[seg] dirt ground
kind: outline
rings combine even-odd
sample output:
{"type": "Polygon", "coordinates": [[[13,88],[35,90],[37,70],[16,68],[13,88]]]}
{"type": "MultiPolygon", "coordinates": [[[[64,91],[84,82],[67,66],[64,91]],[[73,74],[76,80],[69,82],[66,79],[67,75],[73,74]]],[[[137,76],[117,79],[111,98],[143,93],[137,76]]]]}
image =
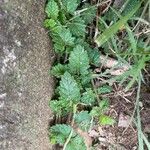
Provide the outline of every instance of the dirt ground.
{"type": "MultiPolygon", "coordinates": [[[[107,113],[108,115],[113,116],[114,119],[115,117],[116,123],[114,126],[104,126],[106,127],[99,126],[95,126],[94,130],[92,131],[95,137],[95,148],[98,150],[108,150],[112,149],[117,150],[137,150],[138,148],[137,128],[133,122],[131,122],[131,117],[133,114],[135,106],[136,94],[136,85],[135,88],[131,89],[132,90],[127,93],[122,93],[122,89],[115,89],[114,87],[115,90],[113,94],[108,96],[108,95],[105,97],[110,97],[110,108],[107,113]]],[[[142,126],[142,130],[148,139],[149,142],[150,140],[150,83],[150,76],[146,74],[145,78],[146,84],[143,84],[141,89],[140,102],[140,110],[142,126]]]]}

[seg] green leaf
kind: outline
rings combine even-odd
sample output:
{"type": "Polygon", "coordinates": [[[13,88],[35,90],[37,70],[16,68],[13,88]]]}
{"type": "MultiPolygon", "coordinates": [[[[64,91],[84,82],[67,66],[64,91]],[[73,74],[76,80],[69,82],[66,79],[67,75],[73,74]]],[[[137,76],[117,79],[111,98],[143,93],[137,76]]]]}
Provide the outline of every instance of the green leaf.
{"type": "Polygon", "coordinates": [[[100,108],[96,106],[95,108],[94,106],[90,112],[90,115],[94,117],[96,117],[100,116],[101,112],[100,113],[100,108]]]}
{"type": "Polygon", "coordinates": [[[89,72],[88,74],[82,76],[82,74],[80,77],[81,81],[81,85],[84,87],[88,87],[87,88],[91,87],[91,85],[92,73],[89,72]]]}
{"type": "MultiPolygon", "coordinates": [[[[55,141],[55,142],[60,144],[63,145],[68,137],[72,129],[71,126],[64,124],[56,124],[56,125],[51,127],[50,130],[50,140],[55,141]]],[[[73,133],[73,137],[74,136],[77,134],[73,133]]]]}
{"type": "Polygon", "coordinates": [[[127,4],[124,9],[122,13],[122,16],[124,16],[134,9],[135,9],[135,6],[140,3],[142,3],[138,0],[128,0],[127,4]]]}
{"type": "Polygon", "coordinates": [[[114,119],[110,117],[105,115],[101,115],[99,118],[99,121],[100,125],[112,125],[116,122],[115,121],[114,119]]]}
{"type": "Polygon", "coordinates": [[[84,111],[77,113],[75,116],[75,122],[77,123],[78,127],[82,129],[84,131],[88,131],[88,130],[90,126],[90,122],[92,118],[91,117],[88,112],[89,111],[84,111]]]}
{"type": "Polygon", "coordinates": [[[83,18],[77,17],[76,18],[72,20],[73,21],[69,23],[68,27],[72,33],[73,35],[78,36],[83,36],[84,38],[86,30],[86,28],[85,30],[86,26],[84,22],[85,21],[81,19],[83,18]]]}
{"type": "Polygon", "coordinates": [[[107,85],[102,85],[104,86],[100,87],[97,89],[98,93],[99,94],[103,94],[110,93],[112,91],[112,87],[111,87],[107,85]]]}
{"type": "Polygon", "coordinates": [[[60,78],[62,74],[63,75],[67,70],[67,66],[66,65],[58,64],[54,66],[53,66],[50,72],[50,73],[58,78],[60,78]]]}
{"type": "Polygon", "coordinates": [[[95,97],[96,97],[92,89],[91,88],[87,88],[86,91],[87,92],[84,92],[81,98],[81,102],[88,105],[92,105],[95,101],[95,97]]]}
{"type": "Polygon", "coordinates": [[[64,100],[63,100],[50,100],[49,105],[52,111],[58,116],[65,115],[69,112],[72,111],[72,107],[69,102],[68,104],[68,101],[64,100]]]}
{"type": "Polygon", "coordinates": [[[72,35],[69,29],[61,28],[58,33],[52,35],[53,39],[54,44],[55,43],[54,45],[55,51],[59,53],[59,52],[61,53],[65,51],[67,46],[68,49],[70,45],[71,46],[72,46],[74,45],[74,41],[75,39],[72,35]]]}
{"type": "Polygon", "coordinates": [[[62,43],[56,43],[55,42],[54,47],[56,53],[60,53],[60,54],[64,52],[65,50],[65,45],[62,43]]]}
{"type": "Polygon", "coordinates": [[[92,22],[96,15],[96,9],[97,11],[96,7],[94,7],[88,4],[84,4],[86,5],[82,8],[85,9],[86,7],[86,9],[81,15],[81,16],[85,22],[87,24],[92,22]]]}
{"type": "Polygon", "coordinates": [[[99,50],[95,48],[95,49],[88,48],[87,52],[90,60],[90,63],[96,66],[99,66],[100,64],[100,54],[99,50]]]}
{"type": "Polygon", "coordinates": [[[50,28],[51,29],[55,27],[57,23],[56,24],[55,20],[51,19],[47,19],[44,21],[44,25],[46,28],[50,28]]]}
{"type": "Polygon", "coordinates": [[[59,10],[57,3],[53,0],[50,0],[47,4],[45,10],[46,13],[49,18],[56,20],[58,16],[59,10]]]}
{"type": "Polygon", "coordinates": [[[60,83],[59,89],[59,93],[62,99],[65,99],[67,101],[71,101],[75,102],[75,103],[79,101],[80,97],[80,90],[76,82],[72,76],[71,77],[70,73],[66,72],[62,77],[60,83]]]}
{"type": "Polygon", "coordinates": [[[73,49],[73,50],[70,55],[69,60],[69,65],[68,65],[70,69],[71,73],[81,74],[83,75],[88,74],[89,63],[89,59],[87,53],[82,46],[78,45],[73,49]]]}
{"type": "Polygon", "coordinates": [[[109,106],[108,100],[106,99],[104,99],[100,101],[99,106],[100,107],[95,106],[97,107],[93,107],[90,113],[90,115],[94,117],[98,117],[105,113],[106,109],[107,110],[109,106]]]}
{"type": "Polygon", "coordinates": [[[145,55],[144,55],[139,59],[138,63],[137,61],[135,66],[134,64],[134,66],[130,71],[129,69],[130,74],[132,77],[132,78],[128,84],[125,89],[125,91],[128,91],[132,86],[141,74],[141,70],[144,69],[144,68],[146,64],[146,62],[147,60],[145,55]]]}
{"type": "MultiPolygon", "coordinates": [[[[49,132],[50,138],[51,143],[57,144],[64,145],[64,144],[68,138],[72,130],[73,130],[71,126],[64,124],[56,124],[56,125],[51,127],[50,130],[50,134],[49,132]]],[[[76,133],[73,131],[71,138],[68,144],[67,145],[65,150],[76,150],[80,149],[82,150],[86,150],[86,146],[82,137],[81,137],[76,133]]]]}
{"type": "Polygon", "coordinates": [[[74,136],[76,137],[72,137],[68,144],[66,148],[66,150],[87,150],[86,146],[82,137],[78,135],[74,136]]]}
{"type": "Polygon", "coordinates": [[[103,99],[102,99],[99,104],[99,107],[102,113],[103,113],[107,110],[109,106],[109,102],[107,98],[103,99]]]}
{"type": "Polygon", "coordinates": [[[60,11],[59,13],[59,17],[58,18],[61,23],[61,24],[65,25],[67,23],[67,19],[63,11],[60,11]]]}
{"type": "Polygon", "coordinates": [[[114,34],[116,34],[119,29],[127,23],[127,22],[134,14],[138,9],[139,8],[141,3],[137,3],[134,8],[134,10],[133,8],[130,12],[126,14],[126,16],[121,17],[119,21],[118,21],[110,27],[105,30],[102,34],[103,35],[99,35],[95,40],[95,41],[98,46],[99,47],[109,40],[114,34]]]}
{"type": "Polygon", "coordinates": [[[62,4],[62,9],[63,9],[68,13],[73,14],[75,10],[76,10],[78,5],[77,0],[61,0],[62,4]]]}
{"type": "Polygon", "coordinates": [[[73,37],[72,36],[72,35],[69,29],[63,29],[60,33],[59,35],[62,40],[63,41],[65,45],[73,45],[74,43],[75,38],[73,37]]]}

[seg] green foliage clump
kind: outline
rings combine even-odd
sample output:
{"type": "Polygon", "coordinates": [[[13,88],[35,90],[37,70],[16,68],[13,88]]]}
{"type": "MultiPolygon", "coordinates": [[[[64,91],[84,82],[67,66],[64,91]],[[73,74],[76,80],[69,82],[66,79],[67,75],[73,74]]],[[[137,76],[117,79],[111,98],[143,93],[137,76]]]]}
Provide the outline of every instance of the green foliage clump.
{"type": "Polygon", "coordinates": [[[98,49],[91,49],[88,43],[88,39],[86,39],[87,31],[86,29],[88,24],[92,22],[94,18],[96,13],[96,9],[87,4],[83,5],[83,9],[86,9],[83,12],[77,9],[79,2],[76,0],[61,0],[63,1],[55,0],[49,0],[46,6],[45,11],[47,15],[47,19],[43,22],[45,27],[50,30],[50,35],[52,39],[54,46],[54,50],[61,60],[54,66],[53,66],[50,72],[53,75],[59,80],[59,85],[56,91],[56,100],[51,100],[49,104],[51,109],[58,118],[69,115],[67,114],[73,115],[70,121],[74,123],[72,125],[62,124],[56,124],[50,128],[50,139],[53,144],[59,144],[63,146],[69,138],[69,141],[66,146],[66,150],[86,149],[86,144],[82,137],[75,131],[74,126],[75,124],[79,128],[84,131],[88,131],[91,125],[92,120],[93,117],[90,112],[83,109],[79,110],[79,106],[83,107],[87,106],[92,108],[96,103],[96,94],[91,83],[92,77],[90,68],[90,64],[99,66],[99,58],[100,54],[98,49]]]}
{"type": "MultiPolygon", "coordinates": [[[[100,59],[101,55],[99,49],[91,44],[93,42],[97,43],[98,46],[107,51],[111,45],[115,50],[116,57],[120,58],[118,51],[118,45],[116,44],[117,38],[112,38],[123,26],[127,29],[129,37],[129,49],[133,49],[135,53],[137,46],[133,43],[138,43],[132,34],[130,29],[127,24],[127,22],[136,12],[140,6],[140,3],[136,3],[134,9],[131,9],[131,11],[124,10],[122,14],[118,14],[116,13],[112,14],[115,10],[111,9],[107,15],[98,20],[98,24],[97,28],[101,30],[104,33],[97,35],[95,39],[90,37],[89,36],[89,25],[93,25],[93,21],[96,15],[97,6],[91,5],[85,2],[80,5],[81,2],[78,0],[48,0],[45,9],[45,13],[48,15],[44,22],[44,26],[50,31],[49,33],[52,39],[53,43],[54,50],[57,56],[57,64],[52,67],[50,73],[57,78],[58,84],[55,93],[55,99],[50,101],[49,105],[51,109],[58,118],[58,122],[50,128],[50,139],[53,144],[58,144],[63,147],[67,150],[76,150],[80,149],[85,150],[86,148],[86,142],[82,136],[76,131],[76,127],[85,132],[88,132],[92,125],[97,122],[101,125],[113,125],[116,121],[106,114],[109,104],[107,99],[101,99],[100,95],[105,94],[112,92],[112,87],[108,86],[107,84],[97,88],[93,85],[93,66],[96,68],[101,64],[100,59]],[[109,29],[105,21],[111,21],[112,19],[114,24],[109,27],[109,29]],[[67,118],[66,124],[62,124],[61,119],[65,117],[67,118]]],[[[132,66],[132,70],[128,70],[124,75],[113,78],[117,80],[121,78],[123,83],[127,77],[132,76],[133,78],[127,86],[127,90],[131,87],[136,80],[138,76],[141,72],[141,69],[145,67],[145,63],[148,59],[147,56],[140,56],[140,59],[137,64],[139,65],[132,66]]],[[[109,77],[106,72],[103,77],[109,77]]]]}

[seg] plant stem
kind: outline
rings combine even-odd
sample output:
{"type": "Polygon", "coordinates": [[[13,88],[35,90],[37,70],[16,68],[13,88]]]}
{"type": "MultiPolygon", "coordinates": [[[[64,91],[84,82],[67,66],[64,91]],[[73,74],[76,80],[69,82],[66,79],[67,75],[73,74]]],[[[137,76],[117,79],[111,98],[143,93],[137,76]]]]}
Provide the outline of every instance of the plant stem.
{"type": "Polygon", "coordinates": [[[142,135],[141,124],[140,114],[139,105],[140,92],[141,84],[141,80],[139,77],[139,84],[138,82],[139,86],[138,84],[137,98],[137,122],[138,136],[139,150],[144,150],[144,147],[142,135]]]}
{"type": "MultiPolygon", "coordinates": [[[[63,150],[65,150],[72,136],[73,132],[73,127],[72,129],[63,147],[63,150]]],[[[74,104],[73,107],[73,116],[71,124],[72,127],[74,124],[74,120],[77,109],[77,104],[74,104]]]]}
{"type": "Polygon", "coordinates": [[[66,141],[63,147],[63,150],[65,150],[71,138],[73,133],[73,129],[72,129],[69,135],[69,136],[66,141]]]}

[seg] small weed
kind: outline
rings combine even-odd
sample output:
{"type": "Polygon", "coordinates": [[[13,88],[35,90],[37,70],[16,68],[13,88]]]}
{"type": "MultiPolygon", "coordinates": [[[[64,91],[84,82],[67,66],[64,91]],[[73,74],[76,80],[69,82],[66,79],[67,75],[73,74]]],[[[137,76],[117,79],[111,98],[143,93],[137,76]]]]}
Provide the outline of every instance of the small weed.
{"type": "MultiPolygon", "coordinates": [[[[101,98],[103,94],[109,93],[113,90],[111,86],[113,82],[117,82],[121,85],[124,85],[125,91],[128,91],[141,76],[142,79],[142,71],[145,67],[150,59],[148,42],[149,44],[149,40],[145,35],[145,39],[135,35],[136,25],[140,29],[138,22],[132,18],[139,15],[138,11],[142,7],[141,3],[145,6],[148,2],[143,3],[136,0],[128,0],[125,6],[118,11],[115,7],[105,6],[105,1],[93,3],[81,2],[78,0],[48,0],[45,9],[47,16],[46,20],[44,22],[44,26],[49,30],[49,34],[53,42],[53,47],[57,57],[56,65],[53,66],[50,72],[55,76],[58,82],[58,87],[56,87],[55,95],[55,99],[51,100],[49,104],[51,109],[56,116],[56,124],[50,127],[50,139],[52,144],[58,144],[63,147],[63,150],[76,150],[80,149],[84,150],[92,148],[92,144],[87,144],[84,134],[88,132],[94,124],[98,123],[101,125],[113,125],[116,121],[110,116],[106,115],[107,110],[109,107],[109,100],[101,98]],[[95,85],[101,78],[103,82],[98,86],[95,85]],[[101,55],[105,53],[105,58],[101,55]],[[121,71],[121,75],[117,73],[121,71]],[[114,59],[109,59],[110,56],[114,59]],[[118,35],[122,33],[124,35],[118,35]]],[[[149,23],[143,19],[143,23],[149,23]]]]}

